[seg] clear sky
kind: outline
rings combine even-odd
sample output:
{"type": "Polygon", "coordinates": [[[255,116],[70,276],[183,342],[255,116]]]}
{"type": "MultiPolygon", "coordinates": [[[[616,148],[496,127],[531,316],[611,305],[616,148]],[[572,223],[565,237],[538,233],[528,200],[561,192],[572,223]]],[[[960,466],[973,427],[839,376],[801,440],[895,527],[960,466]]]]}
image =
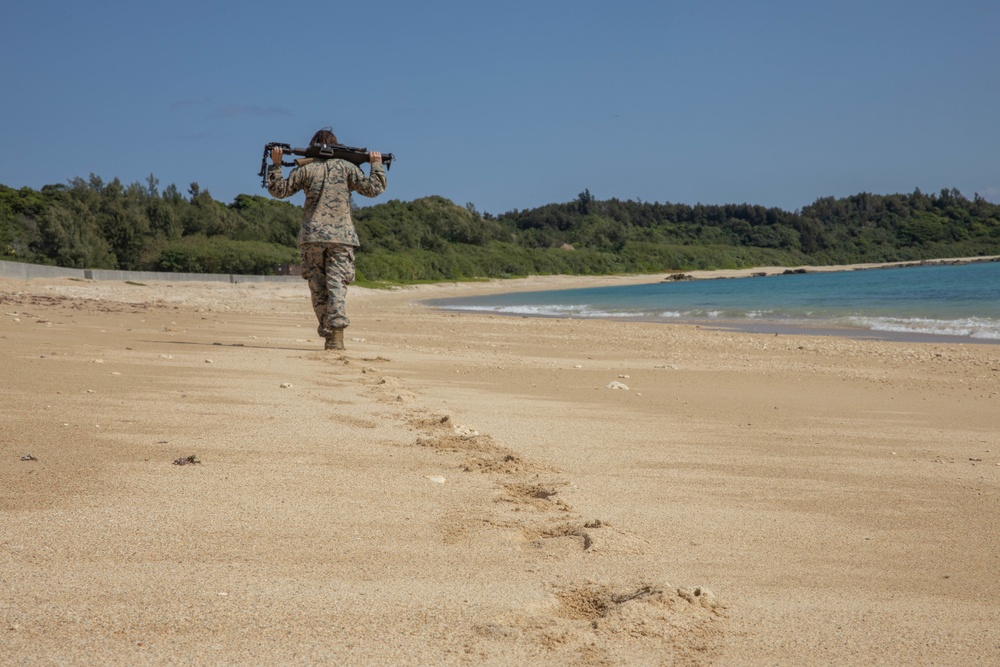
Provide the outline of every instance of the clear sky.
{"type": "Polygon", "coordinates": [[[396,154],[387,191],[378,201],[439,195],[493,214],[572,200],[586,188],[596,197],[693,204],[753,203],[796,210],[822,197],[954,188],[1000,203],[1000,2],[993,0],[684,1],[579,0],[317,2],[111,1],[88,3],[34,0],[7,4],[3,12],[0,184],[35,188],[95,174],[106,181],[143,182],[151,175],[186,192],[193,181],[225,204],[240,194],[265,194],[256,175],[266,141],[304,145],[316,129],[330,125],[343,143],[396,154]]]}

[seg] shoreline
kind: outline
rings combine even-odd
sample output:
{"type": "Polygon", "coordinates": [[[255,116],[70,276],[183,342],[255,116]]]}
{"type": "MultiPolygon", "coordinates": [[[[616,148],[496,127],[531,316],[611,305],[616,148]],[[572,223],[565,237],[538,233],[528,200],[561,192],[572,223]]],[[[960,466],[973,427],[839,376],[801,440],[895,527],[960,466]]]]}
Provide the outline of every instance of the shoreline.
{"type": "MultiPolygon", "coordinates": [[[[717,277],[771,277],[780,275],[821,272],[871,270],[917,267],[922,266],[950,266],[971,264],[1000,262],[1000,256],[985,256],[983,257],[948,258],[899,262],[877,263],[865,263],[842,265],[819,266],[815,267],[807,265],[796,267],[764,267],[753,269],[747,269],[745,273],[738,275],[717,277]],[[773,273],[767,272],[773,269],[773,273]]],[[[701,279],[714,278],[711,274],[701,279]]]]}
{"type": "Polygon", "coordinates": [[[876,341],[902,343],[978,345],[1000,345],[1000,339],[903,331],[887,331],[803,321],[799,324],[785,321],[758,319],[743,322],[735,320],[700,320],[680,318],[666,320],[640,317],[631,318],[607,316],[597,317],[576,317],[572,316],[459,310],[422,302],[427,307],[454,314],[489,313],[500,317],[552,319],[563,319],[575,321],[603,320],[623,323],[640,322],[666,326],[686,326],[704,330],[755,335],[842,338],[861,341],[876,341]]]}
{"type": "MultiPolygon", "coordinates": [[[[644,274],[621,274],[597,276],[561,274],[465,281],[444,281],[379,288],[352,287],[353,290],[393,291],[402,290],[444,289],[467,292],[472,296],[505,292],[546,291],[551,290],[670,282],[669,271],[644,274]]],[[[1000,262],[1000,256],[947,258],[912,262],[864,263],[841,265],[803,266],[792,267],[778,266],[764,266],[736,269],[693,270],[684,274],[698,280],[765,277],[770,277],[803,271],[816,273],[887,269],[926,265],[958,265],[976,263],[1000,262]]]]}

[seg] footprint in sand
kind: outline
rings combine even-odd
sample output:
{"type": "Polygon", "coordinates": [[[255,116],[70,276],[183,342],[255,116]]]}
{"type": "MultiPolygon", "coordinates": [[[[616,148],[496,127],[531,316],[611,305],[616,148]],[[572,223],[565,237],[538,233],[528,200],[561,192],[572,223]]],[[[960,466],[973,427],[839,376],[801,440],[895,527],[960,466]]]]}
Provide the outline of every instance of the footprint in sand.
{"type": "Polygon", "coordinates": [[[705,588],[680,589],[643,583],[627,585],[605,585],[588,582],[578,586],[552,587],[550,605],[526,611],[519,617],[506,618],[477,628],[478,634],[489,642],[522,644],[526,650],[542,648],[548,662],[554,664],[712,664],[721,654],[725,632],[725,610],[705,588]]]}
{"type": "MultiPolygon", "coordinates": [[[[588,581],[578,585],[548,586],[549,603],[533,609],[513,610],[498,622],[480,626],[477,631],[487,641],[521,644],[526,654],[544,650],[547,662],[572,664],[643,663],[658,664],[706,664],[720,656],[724,633],[725,609],[705,587],[678,588],[648,583],[614,584],[588,581]]],[[[522,539],[527,557],[534,553],[559,560],[640,553],[649,548],[648,542],[599,520],[585,521],[575,516],[571,506],[559,497],[560,489],[569,483],[559,479],[559,471],[525,459],[520,454],[472,428],[456,424],[450,416],[412,408],[398,418],[423,433],[412,444],[455,457],[458,470],[495,476],[498,502],[481,514],[471,514],[465,509],[451,511],[441,526],[442,540],[451,545],[476,540],[483,530],[508,532],[512,540],[522,539]]],[[[416,395],[405,390],[398,378],[380,375],[373,387],[381,400],[398,402],[405,393],[410,401],[416,401],[416,395]]],[[[372,367],[363,372],[378,375],[372,367]]]]}

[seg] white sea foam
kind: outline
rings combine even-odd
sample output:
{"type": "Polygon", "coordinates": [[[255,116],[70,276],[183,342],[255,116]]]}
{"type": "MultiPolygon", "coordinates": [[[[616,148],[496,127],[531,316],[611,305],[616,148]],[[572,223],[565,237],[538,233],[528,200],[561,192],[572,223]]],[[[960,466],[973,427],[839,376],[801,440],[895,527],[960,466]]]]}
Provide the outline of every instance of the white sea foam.
{"type": "Polygon", "coordinates": [[[552,304],[548,305],[537,305],[519,304],[506,306],[472,305],[447,305],[448,310],[456,310],[530,316],[555,317],[594,318],[611,318],[674,319],[689,315],[676,311],[644,311],[604,310],[585,305],[552,304]]]}
{"type": "Polygon", "coordinates": [[[463,305],[447,305],[446,309],[473,312],[523,316],[593,319],[692,320],[729,320],[736,322],[743,320],[760,323],[772,321],[794,326],[796,322],[815,325],[824,322],[882,332],[962,337],[983,340],[1000,341],[1000,319],[988,317],[973,317],[949,319],[910,317],[865,316],[825,317],[811,310],[793,313],[767,308],[751,309],[740,312],[700,308],[678,309],[640,308],[629,310],[583,304],[559,304],[463,305]]]}
{"type": "Polygon", "coordinates": [[[876,331],[880,331],[955,336],[994,340],[1000,340],[1000,321],[986,318],[967,318],[952,320],[945,320],[922,318],[857,317],[848,318],[848,322],[852,325],[876,331]]]}

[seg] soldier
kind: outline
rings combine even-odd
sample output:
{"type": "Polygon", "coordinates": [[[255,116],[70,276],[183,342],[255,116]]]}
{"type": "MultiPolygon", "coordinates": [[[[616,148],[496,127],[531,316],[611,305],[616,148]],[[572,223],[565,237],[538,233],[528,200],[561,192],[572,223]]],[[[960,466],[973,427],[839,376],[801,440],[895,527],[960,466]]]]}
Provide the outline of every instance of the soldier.
{"type": "MultiPolygon", "coordinates": [[[[304,189],[306,197],[298,240],[301,255],[302,277],[308,281],[314,311],[319,323],[317,331],[326,341],[325,350],[345,350],[343,334],[350,322],[346,312],[346,287],[355,279],[354,254],[359,241],[352,219],[350,193],[357,192],[368,197],[374,197],[385,191],[386,177],[380,152],[369,152],[370,174],[367,178],[359,167],[342,159],[298,159],[287,180],[283,177],[281,165],[283,152],[279,146],[271,150],[272,164],[267,171],[268,191],[273,197],[286,198],[304,189]]],[[[338,144],[337,138],[328,127],[313,135],[311,144],[338,144]]]]}

